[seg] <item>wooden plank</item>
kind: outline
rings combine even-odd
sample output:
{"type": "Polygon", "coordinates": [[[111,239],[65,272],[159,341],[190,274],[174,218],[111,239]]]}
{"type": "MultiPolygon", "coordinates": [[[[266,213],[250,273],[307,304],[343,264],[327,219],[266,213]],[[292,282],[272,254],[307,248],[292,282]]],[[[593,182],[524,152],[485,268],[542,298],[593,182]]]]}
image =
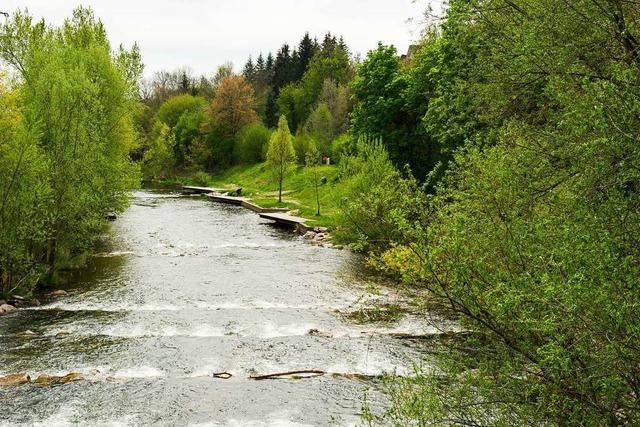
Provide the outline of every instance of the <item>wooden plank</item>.
{"type": "Polygon", "coordinates": [[[308,229],[305,223],[307,220],[303,218],[293,216],[288,214],[280,213],[261,213],[260,216],[262,218],[274,221],[278,223],[283,224],[289,226],[300,226],[304,228],[304,229],[308,229]]]}
{"type": "Polygon", "coordinates": [[[208,194],[208,197],[217,202],[228,204],[236,205],[240,206],[245,200],[244,198],[240,197],[225,196],[223,195],[215,194],[211,193],[213,194],[208,194]]]}
{"type": "Polygon", "coordinates": [[[211,193],[219,191],[218,190],[214,188],[207,187],[187,186],[183,186],[182,189],[183,191],[192,193],[201,194],[207,194],[211,193]]]}
{"type": "Polygon", "coordinates": [[[257,213],[285,213],[289,211],[291,209],[285,208],[264,208],[258,205],[246,200],[242,201],[242,206],[257,213]]]}

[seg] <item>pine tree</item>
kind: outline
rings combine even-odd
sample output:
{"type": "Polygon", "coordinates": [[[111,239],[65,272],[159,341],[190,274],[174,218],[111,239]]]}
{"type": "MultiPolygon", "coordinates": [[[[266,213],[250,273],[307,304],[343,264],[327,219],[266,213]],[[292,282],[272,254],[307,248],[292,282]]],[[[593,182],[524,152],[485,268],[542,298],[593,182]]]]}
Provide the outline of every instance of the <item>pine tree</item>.
{"type": "Polygon", "coordinates": [[[186,71],[183,71],[180,82],[180,92],[183,93],[188,93],[190,89],[190,82],[188,77],[186,71]]]}
{"type": "Polygon", "coordinates": [[[243,74],[246,80],[253,84],[255,81],[256,73],[256,69],[254,66],[253,61],[251,55],[244,67],[243,72],[243,74]]]}
{"type": "Polygon", "coordinates": [[[280,89],[281,88],[290,82],[292,60],[290,52],[290,48],[288,44],[284,44],[278,52],[275,59],[274,68],[273,88],[277,95],[280,89]]]}
{"type": "Polygon", "coordinates": [[[296,72],[296,76],[295,80],[300,80],[306,71],[307,71],[309,63],[316,52],[317,48],[317,41],[314,45],[314,41],[310,37],[308,31],[304,36],[299,45],[298,50],[298,60],[296,72]]]}
{"type": "Polygon", "coordinates": [[[268,86],[272,86],[273,85],[274,73],[274,68],[275,62],[273,56],[271,52],[269,52],[269,53],[266,60],[265,67],[265,73],[266,77],[265,81],[268,86]]]}

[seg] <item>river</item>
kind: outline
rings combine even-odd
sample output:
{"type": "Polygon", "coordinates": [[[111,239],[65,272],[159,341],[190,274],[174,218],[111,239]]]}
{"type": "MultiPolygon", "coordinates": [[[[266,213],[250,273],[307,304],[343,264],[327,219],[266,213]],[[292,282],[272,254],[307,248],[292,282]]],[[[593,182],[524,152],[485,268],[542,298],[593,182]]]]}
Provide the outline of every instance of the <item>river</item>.
{"type": "Polygon", "coordinates": [[[202,197],[185,197],[178,193],[142,190],[134,193],[131,207],[111,225],[104,252],[91,259],[87,268],[75,273],[67,287],[70,296],[0,318],[0,375],[23,372],[34,378],[41,374],[62,375],[73,372],[82,373],[85,380],[52,387],[40,387],[32,384],[0,389],[0,425],[194,425],[233,426],[358,425],[366,390],[374,410],[383,408],[387,401],[377,381],[331,374],[379,375],[388,372],[410,375],[413,363],[421,359],[420,349],[409,340],[398,339],[391,332],[425,333],[436,329],[409,316],[389,324],[359,325],[347,320],[335,310],[350,310],[369,298],[366,283],[353,278],[359,259],[348,252],[314,246],[289,232],[266,225],[258,216],[241,208],[216,204],[202,197]],[[249,376],[305,369],[323,370],[326,374],[315,378],[255,380],[249,376]],[[219,371],[233,374],[229,380],[211,377],[219,371]],[[28,329],[36,335],[23,336],[28,329]]]}

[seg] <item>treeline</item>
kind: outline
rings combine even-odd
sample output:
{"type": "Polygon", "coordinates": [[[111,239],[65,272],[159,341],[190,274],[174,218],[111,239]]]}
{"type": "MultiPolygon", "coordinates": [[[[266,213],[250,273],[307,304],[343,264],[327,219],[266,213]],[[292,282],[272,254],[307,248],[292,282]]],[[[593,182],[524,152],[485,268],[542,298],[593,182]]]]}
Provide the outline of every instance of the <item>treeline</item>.
{"type": "Polygon", "coordinates": [[[61,27],[49,27],[44,21],[36,22],[25,12],[17,12],[0,27],[0,56],[8,73],[0,75],[0,294],[7,295],[17,291],[28,292],[37,284],[50,282],[58,269],[69,265],[93,245],[103,229],[106,214],[123,210],[128,200],[128,192],[138,181],[137,169],[128,157],[136,142],[133,113],[139,108],[138,83],[142,70],[139,53],[136,45],[129,51],[122,48],[111,49],[103,26],[88,9],[78,8],[61,27]]]}
{"type": "Polygon", "coordinates": [[[421,47],[404,63],[390,47],[381,46],[360,65],[352,87],[356,98],[352,132],[381,135],[384,145],[370,144],[357,157],[370,162],[356,189],[345,206],[347,222],[353,224],[362,246],[373,252],[374,264],[406,283],[428,291],[428,304],[458,319],[466,332],[440,341],[436,370],[426,370],[411,378],[388,381],[393,406],[385,415],[366,413],[372,425],[562,425],[566,426],[636,425],[640,424],[640,170],[640,1],[558,0],[452,0],[440,25],[428,29],[421,47]],[[420,164],[412,172],[426,171],[428,179],[421,183],[390,165],[384,147],[396,163],[420,164]]]}
{"type": "Polygon", "coordinates": [[[135,156],[142,161],[144,175],[150,179],[165,178],[184,173],[191,174],[201,171],[216,172],[237,164],[250,164],[265,160],[271,129],[275,128],[281,116],[285,116],[289,128],[295,136],[294,143],[298,161],[302,164],[310,147],[314,145],[325,157],[338,157],[341,153],[349,126],[349,117],[353,104],[349,85],[355,73],[355,63],[343,39],[327,33],[321,42],[305,34],[296,48],[292,49],[286,43],[274,54],[259,54],[255,60],[249,58],[241,73],[236,74],[231,63],[221,66],[212,79],[193,77],[186,71],[156,73],[152,79],[143,85],[143,98],[145,110],[139,119],[140,127],[146,139],[135,156]]]}

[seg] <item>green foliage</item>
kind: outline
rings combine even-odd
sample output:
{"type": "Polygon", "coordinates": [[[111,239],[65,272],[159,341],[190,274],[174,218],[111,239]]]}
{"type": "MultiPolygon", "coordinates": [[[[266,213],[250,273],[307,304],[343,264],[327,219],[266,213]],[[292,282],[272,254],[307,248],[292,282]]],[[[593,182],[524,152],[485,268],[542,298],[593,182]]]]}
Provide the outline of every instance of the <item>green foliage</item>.
{"type": "Polygon", "coordinates": [[[315,147],[315,142],[313,136],[305,133],[298,133],[293,140],[293,144],[297,162],[302,165],[305,164],[306,154],[312,147],[315,147]]]}
{"type": "Polygon", "coordinates": [[[142,160],[142,172],[145,177],[155,179],[161,179],[166,177],[172,170],[174,165],[173,150],[175,143],[169,127],[165,123],[157,122],[154,131],[155,136],[147,147],[142,160]]]}
{"type": "Polygon", "coordinates": [[[184,111],[179,118],[172,130],[173,144],[173,150],[175,157],[175,161],[178,165],[183,164],[188,165],[189,161],[192,163],[190,166],[198,168],[206,166],[195,160],[191,152],[194,141],[201,137],[201,130],[204,119],[204,114],[201,108],[194,111],[184,111]]]}
{"type": "Polygon", "coordinates": [[[190,113],[194,113],[202,111],[206,105],[206,99],[199,97],[197,97],[187,94],[179,95],[170,98],[161,105],[156,114],[156,119],[165,124],[171,129],[175,127],[183,114],[188,112],[190,113]]]}
{"type": "MultiPolygon", "coordinates": [[[[44,23],[33,25],[27,14],[19,13],[0,28],[3,40],[1,54],[6,63],[19,73],[19,89],[21,96],[16,110],[23,125],[18,124],[5,159],[15,172],[11,177],[21,175],[37,189],[34,198],[49,193],[44,216],[39,216],[39,203],[45,202],[36,200],[33,215],[10,216],[12,223],[5,226],[23,231],[34,226],[33,239],[40,240],[46,236],[46,244],[23,242],[14,234],[14,243],[28,247],[29,253],[20,256],[31,271],[34,262],[47,264],[49,277],[53,276],[60,257],[69,258],[90,248],[103,225],[105,213],[123,209],[128,202],[127,191],[136,183],[136,170],[130,163],[128,154],[135,145],[133,116],[138,109],[137,81],[142,68],[137,50],[112,52],[103,26],[88,9],[78,7],[60,28],[47,27],[44,23]],[[15,162],[15,149],[22,153],[15,162]],[[26,225],[25,221],[33,221],[33,225],[26,225]],[[36,175],[39,182],[32,181],[36,175]]],[[[15,180],[10,177],[8,182],[0,183],[5,190],[5,209],[10,206],[18,212],[25,196],[22,191],[14,191],[15,180]]],[[[20,277],[12,277],[11,281],[25,284],[20,277]]],[[[16,269],[15,265],[2,265],[2,269],[16,269]]]]}
{"type": "Polygon", "coordinates": [[[353,107],[351,99],[352,95],[348,84],[338,84],[330,78],[326,78],[324,82],[321,93],[318,98],[318,105],[322,104],[326,105],[331,115],[333,124],[333,135],[345,133],[349,130],[349,117],[353,107]]]}
{"type": "Polygon", "coordinates": [[[394,164],[400,169],[409,164],[414,174],[423,180],[439,160],[438,148],[420,125],[426,110],[424,95],[417,97],[414,93],[414,84],[402,61],[398,56],[395,47],[380,44],[376,50],[369,53],[366,60],[360,65],[352,85],[357,102],[352,115],[352,131],[355,138],[362,134],[381,138],[394,164]]]}
{"type": "Polygon", "coordinates": [[[331,151],[330,147],[334,136],[334,119],[326,104],[321,103],[313,110],[306,123],[304,129],[308,134],[312,135],[317,145],[317,149],[324,155],[330,155],[331,151]]]}
{"type": "Polygon", "coordinates": [[[293,138],[289,130],[286,118],[282,116],[279,121],[278,128],[273,134],[270,139],[267,154],[267,161],[273,171],[274,176],[278,183],[278,202],[282,202],[282,192],[283,180],[290,171],[292,165],[295,161],[296,155],[292,142],[293,138]]]}
{"type": "Polygon", "coordinates": [[[282,117],[283,114],[292,125],[291,128],[295,134],[298,127],[306,118],[308,114],[308,99],[302,87],[298,84],[291,84],[282,88],[276,102],[278,111],[278,112],[282,117]]]}
{"type": "MultiPolygon", "coordinates": [[[[320,49],[311,60],[305,73],[300,81],[288,84],[281,89],[277,101],[277,105],[279,113],[286,116],[294,133],[305,123],[323,91],[326,80],[330,80],[338,84],[345,84],[351,80],[353,72],[348,50],[335,39],[328,37],[320,49]]],[[[332,104],[338,112],[347,114],[348,110],[343,108],[344,98],[332,104]]],[[[343,92],[340,96],[344,96],[347,92],[343,92]]],[[[342,122],[346,117],[341,117],[342,122]]]]}
{"type": "Polygon", "coordinates": [[[234,151],[236,160],[241,164],[254,164],[263,161],[266,157],[266,152],[272,132],[261,123],[254,123],[243,128],[236,137],[234,151]]]}
{"type": "Polygon", "coordinates": [[[440,87],[423,121],[448,150],[466,140],[467,148],[456,153],[453,165],[433,196],[426,199],[425,214],[415,217],[403,209],[394,221],[397,234],[380,260],[387,270],[396,273],[408,284],[428,289],[432,297],[458,319],[469,334],[446,346],[439,356],[438,377],[423,371],[416,378],[391,382],[392,404],[386,416],[369,418],[384,425],[449,425],[451,420],[464,425],[631,425],[639,424],[638,373],[640,326],[640,301],[637,287],[640,271],[638,236],[640,231],[640,151],[637,144],[640,131],[640,60],[638,56],[639,13],[638,2],[610,2],[606,9],[591,1],[573,1],[570,8],[551,0],[491,1],[482,2],[452,1],[441,39],[414,59],[424,78],[440,87]],[[462,39],[483,46],[467,57],[460,50],[462,39]]]}
{"type": "Polygon", "coordinates": [[[7,295],[16,287],[29,288],[38,278],[40,271],[38,263],[38,251],[45,247],[48,236],[46,206],[52,195],[46,179],[47,160],[37,145],[34,137],[28,133],[18,107],[16,92],[0,86],[0,128],[4,131],[0,132],[0,230],[0,294],[7,295]]]}
{"type": "Polygon", "coordinates": [[[330,151],[331,155],[331,159],[333,163],[340,163],[342,158],[344,156],[349,154],[352,146],[352,137],[348,134],[343,134],[337,136],[332,142],[330,151]]]}
{"type": "Polygon", "coordinates": [[[352,242],[355,249],[376,252],[398,242],[404,241],[404,232],[397,227],[398,221],[414,221],[422,217],[425,207],[424,199],[416,181],[411,176],[403,177],[394,166],[382,142],[376,139],[361,138],[358,142],[356,154],[342,157],[340,164],[340,177],[344,184],[345,189],[343,194],[341,223],[345,226],[338,232],[341,240],[352,242]]]}

